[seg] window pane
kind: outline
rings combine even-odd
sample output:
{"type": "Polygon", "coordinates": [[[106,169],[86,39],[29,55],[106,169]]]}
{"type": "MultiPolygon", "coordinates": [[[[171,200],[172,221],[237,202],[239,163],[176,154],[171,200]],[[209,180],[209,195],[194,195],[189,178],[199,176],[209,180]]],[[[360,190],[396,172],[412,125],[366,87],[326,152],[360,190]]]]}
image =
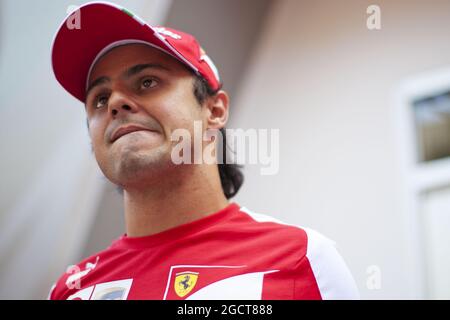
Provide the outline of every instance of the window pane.
{"type": "Polygon", "coordinates": [[[413,103],[417,135],[418,159],[421,162],[434,160],[443,158],[450,157],[450,91],[442,94],[414,101],[413,103]]]}

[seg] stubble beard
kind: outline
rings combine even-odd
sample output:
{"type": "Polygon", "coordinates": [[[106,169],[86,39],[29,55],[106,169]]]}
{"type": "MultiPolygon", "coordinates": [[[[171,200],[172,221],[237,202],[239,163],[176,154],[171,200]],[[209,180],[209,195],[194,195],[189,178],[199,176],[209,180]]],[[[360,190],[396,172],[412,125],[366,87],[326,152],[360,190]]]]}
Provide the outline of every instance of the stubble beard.
{"type": "Polygon", "coordinates": [[[157,185],[168,171],[174,165],[171,159],[170,151],[166,145],[161,145],[150,150],[124,150],[114,157],[111,158],[112,160],[108,167],[112,169],[108,170],[107,176],[110,181],[124,189],[151,187],[153,185],[157,185]]]}

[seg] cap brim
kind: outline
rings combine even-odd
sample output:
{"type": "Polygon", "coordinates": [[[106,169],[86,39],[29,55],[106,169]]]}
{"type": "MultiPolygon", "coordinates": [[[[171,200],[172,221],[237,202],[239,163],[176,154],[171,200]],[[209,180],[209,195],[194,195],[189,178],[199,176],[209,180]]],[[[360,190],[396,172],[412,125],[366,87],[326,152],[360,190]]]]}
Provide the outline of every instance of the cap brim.
{"type": "Polygon", "coordinates": [[[144,41],[180,59],[178,52],[162,37],[149,25],[123,8],[113,4],[104,2],[95,2],[79,7],[76,12],[71,14],[63,21],[54,38],[52,49],[52,65],[55,76],[59,83],[71,94],[83,103],[85,100],[87,76],[95,59],[102,51],[113,43],[128,40],[144,41]],[[79,17],[79,25],[75,25],[72,20],[79,17]]]}

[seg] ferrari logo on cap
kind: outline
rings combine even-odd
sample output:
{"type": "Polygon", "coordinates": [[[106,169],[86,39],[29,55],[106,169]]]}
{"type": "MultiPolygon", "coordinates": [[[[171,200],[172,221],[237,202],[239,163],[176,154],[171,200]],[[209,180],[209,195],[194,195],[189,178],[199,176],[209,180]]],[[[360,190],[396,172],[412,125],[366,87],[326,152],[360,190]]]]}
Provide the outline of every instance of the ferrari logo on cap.
{"type": "Polygon", "coordinates": [[[190,293],[196,285],[198,277],[198,273],[189,271],[185,272],[177,273],[176,276],[174,284],[174,288],[176,293],[179,297],[183,297],[190,293]]]}
{"type": "Polygon", "coordinates": [[[171,31],[166,29],[163,27],[154,27],[155,31],[159,33],[159,34],[164,36],[168,36],[176,40],[177,40],[181,39],[181,35],[175,33],[171,31]]]}

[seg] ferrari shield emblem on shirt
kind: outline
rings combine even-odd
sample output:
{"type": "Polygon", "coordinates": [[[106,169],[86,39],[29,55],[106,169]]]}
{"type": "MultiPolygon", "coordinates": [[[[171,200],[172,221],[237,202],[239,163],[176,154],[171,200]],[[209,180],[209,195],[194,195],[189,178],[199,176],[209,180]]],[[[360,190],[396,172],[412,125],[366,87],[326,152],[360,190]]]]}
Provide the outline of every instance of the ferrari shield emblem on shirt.
{"type": "Polygon", "coordinates": [[[196,285],[198,277],[198,273],[189,271],[185,272],[177,273],[175,278],[174,287],[176,293],[179,297],[183,297],[190,293],[196,285]]]}

